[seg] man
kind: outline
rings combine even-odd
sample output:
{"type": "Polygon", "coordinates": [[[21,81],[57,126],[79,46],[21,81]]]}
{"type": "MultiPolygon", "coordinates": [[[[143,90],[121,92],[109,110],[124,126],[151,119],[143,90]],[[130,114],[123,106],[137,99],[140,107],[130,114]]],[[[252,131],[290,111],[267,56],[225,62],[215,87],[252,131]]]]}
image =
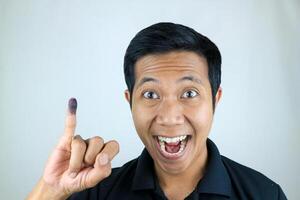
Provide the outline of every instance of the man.
{"type": "Polygon", "coordinates": [[[76,112],[77,104],[76,99],[70,99],[64,134],[48,160],[43,176],[27,199],[119,199],[170,199],[174,200],[191,199],[286,199],[280,186],[258,172],[237,163],[219,154],[217,147],[208,137],[211,127],[215,109],[222,96],[221,81],[221,55],[216,45],[207,38],[188,27],[182,25],[170,23],[157,23],[139,32],[130,43],[124,59],[124,70],[126,82],[128,88],[125,92],[125,96],[130,105],[135,126],[138,134],[146,148],[138,158],[127,163],[119,168],[111,169],[110,162],[119,150],[118,144],[115,140],[104,143],[102,138],[96,137],[84,140],[78,135],[74,137],[76,122],[76,112]]]}

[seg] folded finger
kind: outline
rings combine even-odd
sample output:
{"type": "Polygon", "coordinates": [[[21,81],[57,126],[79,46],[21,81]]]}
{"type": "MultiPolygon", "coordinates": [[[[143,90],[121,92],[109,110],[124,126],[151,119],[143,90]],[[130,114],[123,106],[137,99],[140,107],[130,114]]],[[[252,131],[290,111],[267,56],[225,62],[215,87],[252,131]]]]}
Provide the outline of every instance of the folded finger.
{"type": "Polygon", "coordinates": [[[90,172],[87,177],[87,183],[86,183],[88,187],[92,187],[94,186],[102,180],[107,177],[111,174],[111,162],[110,162],[119,151],[119,146],[118,142],[114,141],[108,141],[104,146],[102,151],[97,155],[94,167],[90,172]]]}
{"type": "Polygon", "coordinates": [[[110,141],[106,143],[105,144],[103,148],[103,149],[100,154],[107,154],[109,161],[111,161],[116,155],[119,151],[119,145],[117,141],[113,140],[110,141]]]}
{"type": "Polygon", "coordinates": [[[74,178],[81,169],[81,168],[83,165],[83,161],[86,150],[86,144],[84,140],[78,135],[74,137],[73,141],[72,139],[71,150],[71,154],[69,166],[69,170],[71,178],[74,178]]]}
{"type": "Polygon", "coordinates": [[[104,145],[104,142],[102,138],[98,136],[91,138],[86,141],[87,145],[87,149],[84,158],[84,162],[89,165],[94,165],[95,161],[96,158],[98,154],[102,149],[104,145]]]}
{"type": "Polygon", "coordinates": [[[86,186],[88,187],[92,187],[94,186],[104,179],[110,175],[112,170],[111,168],[111,164],[108,159],[108,156],[105,154],[101,154],[101,153],[97,155],[95,164],[94,165],[95,167],[91,169],[92,170],[88,173],[86,181],[86,186]],[[103,159],[105,160],[105,164],[104,165],[100,165],[98,161],[102,159],[103,161],[103,159]]]}

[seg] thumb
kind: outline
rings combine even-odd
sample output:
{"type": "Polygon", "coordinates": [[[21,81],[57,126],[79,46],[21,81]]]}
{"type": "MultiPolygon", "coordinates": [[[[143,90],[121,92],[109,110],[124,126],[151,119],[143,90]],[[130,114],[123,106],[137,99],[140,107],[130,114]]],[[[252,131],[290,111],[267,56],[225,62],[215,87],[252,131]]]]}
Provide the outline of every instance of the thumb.
{"type": "Polygon", "coordinates": [[[111,173],[111,165],[110,161],[114,158],[119,151],[119,145],[117,141],[112,140],[112,141],[107,142],[104,146],[103,150],[97,155],[96,160],[94,164],[94,168],[90,171],[87,177],[87,180],[86,185],[90,185],[88,186],[91,187],[95,185],[105,178],[109,176],[111,173]]]}
{"type": "Polygon", "coordinates": [[[86,186],[88,187],[92,187],[96,185],[105,178],[109,176],[110,175],[112,170],[111,165],[111,161],[110,163],[109,156],[105,153],[100,153],[96,158],[96,160],[94,164],[94,168],[89,172],[86,178],[86,186]]]}

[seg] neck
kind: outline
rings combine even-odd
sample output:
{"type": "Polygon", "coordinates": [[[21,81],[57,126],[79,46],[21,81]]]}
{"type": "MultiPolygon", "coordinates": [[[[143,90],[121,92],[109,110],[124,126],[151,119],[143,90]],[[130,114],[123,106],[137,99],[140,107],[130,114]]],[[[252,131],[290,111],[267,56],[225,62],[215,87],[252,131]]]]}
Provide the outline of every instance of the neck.
{"type": "Polygon", "coordinates": [[[173,173],[166,170],[161,169],[159,166],[155,165],[155,169],[158,179],[160,185],[162,189],[167,196],[174,196],[169,193],[181,193],[182,193],[183,198],[193,191],[204,174],[207,162],[208,152],[207,154],[207,149],[206,144],[201,154],[201,155],[191,162],[192,164],[185,169],[183,170],[179,173],[173,173]],[[177,189],[180,188],[180,190],[177,189]]]}

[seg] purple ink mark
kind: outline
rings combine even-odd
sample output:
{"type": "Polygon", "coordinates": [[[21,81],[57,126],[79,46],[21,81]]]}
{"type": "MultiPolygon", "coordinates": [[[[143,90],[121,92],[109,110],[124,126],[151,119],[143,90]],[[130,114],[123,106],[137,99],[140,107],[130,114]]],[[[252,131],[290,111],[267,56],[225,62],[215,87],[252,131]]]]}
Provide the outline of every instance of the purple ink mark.
{"type": "Polygon", "coordinates": [[[77,102],[76,98],[70,98],[68,105],[69,111],[71,114],[76,114],[77,106],[77,102]]]}

